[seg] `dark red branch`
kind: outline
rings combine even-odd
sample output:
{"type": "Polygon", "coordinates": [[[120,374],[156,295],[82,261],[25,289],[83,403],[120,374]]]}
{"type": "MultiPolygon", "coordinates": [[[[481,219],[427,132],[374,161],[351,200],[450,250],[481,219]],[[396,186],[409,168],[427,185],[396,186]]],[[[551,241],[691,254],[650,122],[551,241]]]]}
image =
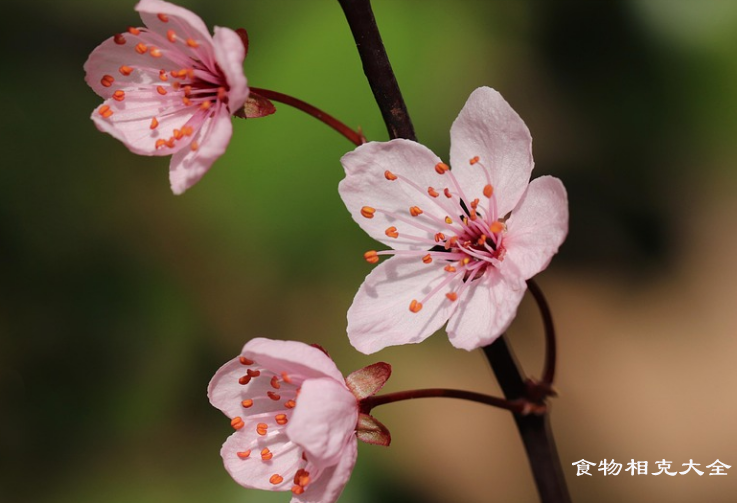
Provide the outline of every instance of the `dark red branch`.
{"type": "Polygon", "coordinates": [[[522,414],[527,414],[533,411],[531,407],[524,400],[510,401],[500,398],[470,391],[449,389],[425,389],[404,391],[375,396],[371,396],[366,398],[361,401],[361,412],[368,413],[375,407],[385,404],[414,399],[422,398],[439,397],[469,400],[522,414]]]}
{"type": "Polygon", "coordinates": [[[362,144],[366,141],[364,137],[361,133],[354,130],[335,118],[319,109],[301,100],[285,94],[265,89],[250,87],[251,91],[265,98],[289,105],[302,111],[321,121],[335,130],[357,146],[362,144]]]}
{"type": "Polygon", "coordinates": [[[556,338],[551,311],[542,291],[533,279],[527,280],[528,289],[537,303],[543,321],[545,336],[545,345],[546,349],[544,366],[541,383],[550,387],[553,385],[555,376],[557,353],[556,338]]]}

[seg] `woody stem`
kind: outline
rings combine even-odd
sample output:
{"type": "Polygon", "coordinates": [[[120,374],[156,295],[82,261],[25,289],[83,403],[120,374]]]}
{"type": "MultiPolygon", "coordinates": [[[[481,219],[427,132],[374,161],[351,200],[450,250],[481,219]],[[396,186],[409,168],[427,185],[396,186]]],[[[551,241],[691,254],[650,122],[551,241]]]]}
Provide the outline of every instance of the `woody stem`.
{"type": "Polygon", "coordinates": [[[509,401],[501,398],[474,392],[462,390],[433,388],[429,389],[410,390],[375,396],[371,396],[361,400],[361,410],[368,414],[374,407],[390,403],[420,398],[440,397],[462,399],[481,403],[518,413],[522,413],[525,409],[525,400],[509,401]]]}
{"type": "MultiPolygon", "coordinates": [[[[382,42],[369,0],[338,0],[344,12],[356,43],[366,76],[382,114],[391,138],[403,138],[416,141],[416,136],[398,85],[382,42]]],[[[542,503],[566,503],[570,500],[549,422],[549,414],[524,416],[514,411],[515,422],[522,438],[542,503]]],[[[505,337],[501,336],[492,344],[484,348],[484,352],[501,387],[507,400],[511,402],[526,397],[527,383],[507,344],[505,337]]]]}
{"type": "Polygon", "coordinates": [[[357,146],[366,142],[365,138],[361,133],[354,130],[335,118],[319,109],[301,100],[285,94],[261,88],[250,87],[252,92],[270,100],[286,104],[302,111],[324,123],[342,135],[357,146]]]}

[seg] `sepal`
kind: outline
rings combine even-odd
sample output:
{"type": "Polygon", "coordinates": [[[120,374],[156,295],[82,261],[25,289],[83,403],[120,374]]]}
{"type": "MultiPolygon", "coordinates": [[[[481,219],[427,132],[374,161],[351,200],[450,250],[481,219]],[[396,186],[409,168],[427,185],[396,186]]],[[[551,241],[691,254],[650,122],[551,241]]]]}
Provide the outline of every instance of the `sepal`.
{"type": "Polygon", "coordinates": [[[391,435],[388,429],[379,421],[371,415],[363,413],[359,413],[356,429],[356,435],[359,441],[375,445],[389,446],[391,442],[391,435]]]}
{"type": "Polygon", "coordinates": [[[359,401],[376,394],[384,385],[391,375],[391,365],[383,362],[376,363],[355,371],[348,375],[345,380],[348,387],[354,395],[359,401]]]}

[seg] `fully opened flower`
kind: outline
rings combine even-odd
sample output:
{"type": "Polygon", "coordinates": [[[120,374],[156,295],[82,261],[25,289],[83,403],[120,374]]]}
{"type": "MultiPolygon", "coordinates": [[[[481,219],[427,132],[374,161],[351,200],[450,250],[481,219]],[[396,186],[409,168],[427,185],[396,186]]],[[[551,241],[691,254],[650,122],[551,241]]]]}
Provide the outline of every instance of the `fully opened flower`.
{"type": "Polygon", "coordinates": [[[422,144],[401,139],[363,144],[341,159],[347,176],[340,184],[340,194],[356,222],[375,239],[394,249],[366,252],[365,259],[373,264],[383,255],[395,255],[377,266],[362,284],[348,312],[348,334],[353,346],[369,354],[391,345],[420,342],[446,324],[452,345],[469,350],[490,344],[509,326],[527,286],[525,281],[545,268],[564,240],[568,226],[567,194],[560,180],[546,175],[529,182],[533,164],[529,129],[496,90],[481,87],[472,93],[451,129],[450,167],[422,144]]]}
{"type": "Polygon", "coordinates": [[[292,491],[292,503],[331,503],[336,501],[350,477],[357,456],[357,439],[376,444],[389,445],[389,432],[370,415],[361,412],[360,401],[378,391],[389,377],[391,370],[388,364],[378,363],[355,372],[345,379],[334,363],[321,349],[294,341],[280,341],[258,338],[247,342],[240,356],[221,367],[210,382],[208,393],[211,403],[228,416],[235,431],[224,443],[221,453],[226,469],[235,480],[244,487],[275,491],[292,491]]]}
{"type": "Polygon", "coordinates": [[[105,41],[92,52],[84,66],[87,84],[106,101],[91,114],[97,128],[120,140],[134,153],[145,155],[172,155],[170,166],[170,181],[173,193],[180,194],[197,182],[224,151],[232,135],[231,115],[241,108],[248,97],[249,91],[242,66],[245,56],[245,48],[240,36],[231,29],[216,27],[212,37],[200,17],[186,9],[160,0],[141,0],[136,7],[146,27],[131,27],[105,41]]]}

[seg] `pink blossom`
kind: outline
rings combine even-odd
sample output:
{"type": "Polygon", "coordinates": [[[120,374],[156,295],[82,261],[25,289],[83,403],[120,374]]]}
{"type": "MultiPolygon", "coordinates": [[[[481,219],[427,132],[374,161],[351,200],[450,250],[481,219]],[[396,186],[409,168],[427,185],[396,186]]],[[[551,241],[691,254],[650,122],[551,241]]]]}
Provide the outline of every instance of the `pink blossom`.
{"type": "Polygon", "coordinates": [[[170,180],[173,193],[180,194],[197,182],[225,150],[232,135],[231,115],[241,108],[250,93],[242,66],[245,56],[245,48],[238,34],[230,29],[216,27],[212,37],[200,17],[186,9],[160,0],[141,0],[136,6],[146,27],[132,28],[105,41],[92,52],[84,66],[87,84],[105,100],[91,115],[98,129],[122,141],[132,152],[143,155],[172,155],[170,166],[170,180]]]}
{"type": "Polygon", "coordinates": [[[245,487],[274,491],[293,491],[292,503],[332,503],[338,499],[350,476],[356,461],[358,439],[388,446],[388,433],[380,423],[360,410],[360,400],[372,395],[382,387],[391,372],[387,364],[379,363],[351,374],[346,382],[333,361],[320,349],[298,342],[256,338],[244,345],[241,356],[228,362],[217,371],[208,388],[209,401],[228,416],[235,431],[224,443],[221,452],[225,467],[236,482],[245,487]]]}
{"type": "Polygon", "coordinates": [[[347,175],[338,189],[354,219],[370,236],[394,249],[366,252],[365,259],[375,264],[381,255],[395,255],[377,266],[363,282],[348,312],[348,334],[352,345],[366,354],[394,345],[420,342],[445,325],[452,345],[469,350],[490,344],[509,327],[526,288],[525,281],[545,268],[566,237],[568,225],[567,194],[559,179],[545,175],[529,182],[533,164],[530,134],[525,124],[496,90],[483,87],[473,92],[452,126],[450,159],[453,170],[425,146],[405,139],[363,144],[341,159],[347,175]]]}

